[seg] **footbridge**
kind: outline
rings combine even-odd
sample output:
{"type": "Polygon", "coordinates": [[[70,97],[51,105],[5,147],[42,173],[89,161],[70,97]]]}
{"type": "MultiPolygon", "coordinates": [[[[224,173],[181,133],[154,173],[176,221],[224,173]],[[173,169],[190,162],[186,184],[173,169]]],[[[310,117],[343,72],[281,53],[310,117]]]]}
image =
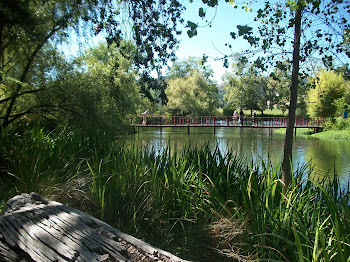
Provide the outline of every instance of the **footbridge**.
{"type": "MultiPolygon", "coordinates": [[[[137,116],[131,118],[131,126],[143,128],[144,127],[187,127],[188,129],[194,127],[214,127],[214,131],[216,127],[245,128],[287,128],[288,117],[254,117],[246,116],[243,120],[235,119],[231,116],[151,116],[137,116]]],[[[304,118],[296,117],[294,125],[295,128],[301,128],[322,129],[325,123],[328,118],[304,118]]]]}

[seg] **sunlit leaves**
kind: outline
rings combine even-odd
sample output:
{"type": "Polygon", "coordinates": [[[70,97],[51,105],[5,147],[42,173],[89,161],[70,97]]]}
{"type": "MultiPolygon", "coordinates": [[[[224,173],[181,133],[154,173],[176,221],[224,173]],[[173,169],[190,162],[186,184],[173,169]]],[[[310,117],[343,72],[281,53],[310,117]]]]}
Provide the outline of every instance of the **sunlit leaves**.
{"type": "Polygon", "coordinates": [[[231,107],[238,109],[240,108],[263,111],[267,105],[268,94],[266,77],[258,76],[257,67],[264,68],[263,59],[258,60],[257,64],[250,64],[245,56],[241,56],[237,58],[238,62],[232,66],[234,72],[227,73],[225,76],[224,88],[226,91],[224,99],[231,107]]]}
{"type": "Polygon", "coordinates": [[[215,115],[218,102],[218,95],[216,85],[207,79],[205,79],[199,72],[195,72],[190,75],[182,78],[176,78],[169,80],[168,87],[166,91],[168,99],[167,109],[169,113],[176,115],[195,115],[199,116],[204,115],[215,115]]]}
{"type": "Polygon", "coordinates": [[[345,81],[341,74],[336,73],[332,71],[327,71],[323,70],[319,72],[316,78],[314,78],[315,84],[315,88],[309,90],[307,95],[308,105],[308,113],[312,116],[324,117],[333,116],[336,112],[337,109],[334,103],[336,100],[346,95],[346,93],[349,93],[350,86],[349,82],[345,81]]]}
{"type": "Polygon", "coordinates": [[[218,92],[216,86],[210,78],[213,72],[210,67],[204,67],[204,63],[208,57],[203,56],[202,59],[196,58],[190,58],[187,60],[174,63],[168,73],[168,86],[166,90],[166,94],[168,98],[167,109],[169,113],[176,115],[213,115],[215,114],[218,101],[218,92]]]}

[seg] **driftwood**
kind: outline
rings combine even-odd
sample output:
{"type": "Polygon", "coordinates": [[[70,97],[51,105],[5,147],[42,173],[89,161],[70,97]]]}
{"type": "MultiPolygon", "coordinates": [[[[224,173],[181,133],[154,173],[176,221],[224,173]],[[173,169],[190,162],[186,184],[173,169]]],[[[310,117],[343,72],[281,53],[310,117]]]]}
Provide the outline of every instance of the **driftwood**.
{"type": "Polygon", "coordinates": [[[0,216],[0,261],[118,261],[185,261],[169,253],[154,247],[140,240],[122,232],[95,218],[81,211],[54,201],[51,201],[35,193],[29,194],[21,194],[9,200],[3,212],[0,216]]]}

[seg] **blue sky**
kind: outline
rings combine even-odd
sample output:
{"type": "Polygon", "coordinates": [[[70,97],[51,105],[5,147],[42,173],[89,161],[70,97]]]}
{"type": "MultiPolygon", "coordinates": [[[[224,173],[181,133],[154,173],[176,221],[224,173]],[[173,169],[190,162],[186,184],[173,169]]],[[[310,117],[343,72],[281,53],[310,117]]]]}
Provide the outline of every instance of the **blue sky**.
{"type": "MultiPolygon", "coordinates": [[[[264,1],[259,0],[252,6],[253,12],[248,12],[242,9],[242,4],[235,8],[224,0],[219,0],[219,5],[214,9],[203,4],[201,0],[193,0],[193,4],[188,0],[183,0],[183,4],[187,7],[183,15],[186,24],[178,29],[182,29],[182,35],[178,38],[181,42],[178,50],[177,55],[180,60],[184,60],[191,56],[194,57],[202,57],[204,54],[209,56],[208,63],[214,71],[213,79],[220,83],[223,75],[232,69],[223,67],[223,61],[213,61],[217,58],[234,53],[238,53],[249,48],[248,42],[240,38],[233,40],[230,35],[230,32],[237,32],[237,25],[248,25],[255,28],[258,24],[254,20],[256,14],[255,12],[264,5],[264,1]],[[183,27],[187,24],[187,20],[199,24],[198,34],[191,39],[187,34],[188,28],[183,27]],[[199,8],[203,7],[206,12],[206,16],[204,20],[199,17],[199,8]],[[232,51],[224,44],[228,43],[232,45],[232,51]],[[212,21],[210,28],[205,20],[206,20],[212,21]]],[[[82,51],[86,48],[103,40],[103,35],[99,35],[99,37],[94,39],[89,43],[83,43],[81,49],[76,48],[77,38],[73,33],[70,43],[61,46],[66,55],[77,56],[78,49],[82,51]]]]}
{"type": "MultiPolygon", "coordinates": [[[[184,14],[184,18],[187,24],[187,20],[197,23],[201,26],[206,25],[206,20],[213,20],[211,27],[207,26],[197,28],[198,34],[192,38],[189,38],[187,34],[187,28],[183,29],[183,33],[180,38],[181,41],[179,50],[177,52],[178,59],[186,59],[191,56],[200,57],[204,54],[209,56],[208,61],[214,71],[214,80],[221,82],[221,76],[231,68],[223,68],[223,61],[212,61],[218,57],[223,57],[225,54],[229,56],[232,52],[240,52],[250,47],[245,40],[239,39],[233,40],[230,35],[230,32],[237,31],[236,26],[248,24],[251,26],[255,16],[254,12],[247,12],[240,7],[235,9],[231,4],[221,0],[217,8],[206,7],[200,0],[194,0],[194,2],[190,4],[186,4],[187,9],[184,14]],[[205,20],[201,19],[198,14],[200,7],[203,7],[207,12],[205,20]],[[232,44],[232,51],[224,44],[226,43],[232,44]]],[[[254,9],[256,10],[256,5],[254,9]]]]}
{"type": "MultiPolygon", "coordinates": [[[[229,48],[224,46],[226,42],[232,45],[232,52],[238,53],[249,48],[249,44],[244,40],[240,38],[233,40],[230,36],[230,32],[237,32],[237,25],[248,25],[256,28],[260,22],[253,22],[256,16],[256,12],[259,8],[263,8],[265,1],[259,0],[255,1],[252,7],[253,12],[248,12],[242,9],[242,1],[239,1],[238,8],[235,8],[224,0],[219,0],[218,8],[210,8],[203,4],[201,0],[195,0],[190,4],[190,0],[185,0],[182,2],[186,5],[187,9],[183,16],[186,22],[190,21],[204,25],[205,21],[201,20],[198,13],[200,7],[206,8],[208,12],[205,18],[210,20],[213,18],[212,27],[198,27],[198,35],[191,38],[187,37],[186,29],[183,30],[180,47],[177,54],[180,59],[185,59],[191,56],[201,57],[205,54],[211,58],[208,59],[214,72],[214,79],[220,83],[222,75],[226,72],[231,70],[223,67],[223,61],[213,62],[214,58],[232,54],[229,48]]],[[[308,40],[312,39],[316,29],[321,28],[327,33],[328,28],[322,23],[315,23],[316,26],[306,30],[304,33],[308,40]]],[[[341,62],[349,63],[350,59],[343,54],[339,54],[341,61],[335,60],[335,63],[341,64],[341,62]]],[[[338,5],[343,14],[347,15],[344,5],[338,5]]],[[[320,66],[319,61],[314,60],[315,70],[320,66]]],[[[313,58],[320,59],[320,55],[312,54],[313,58]]],[[[333,37],[336,41],[337,36],[333,37]]],[[[341,16],[342,14],[337,14],[337,16],[341,16]]]]}
{"type": "MultiPolygon", "coordinates": [[[[223,66],[223,61],[214,61],[215,58],[231,54],[231,50],[227,47],[225,47],[225,43],[230,43],[234,52],[239,52],[248,48],[247,42],[241,39],[233,40],[229,33],[237,30],[236,26],[252,23],[255,16],[254,13],[245,11],[240,8],[235,9],[232,5],[223,0],[219,0],[219,5],[214,9],[203,4],[201,0],[194,0],[193,3],[189,3],[189,0],[182,1],[186,6],[186,10],[183,15],[185,22],[184,26],[180,27],[182,34],[179,38],[181,42],[176,54],[180,60],[184,60],[190,57],[202,57],[204,54],[209,56],[208,63],[214,71],[213,79],[220,83],[222,75],[229,70],[223,66]],[[198,35],[191,38],[187,35],[188,28],[183,27],[187,24],[188,20],[199,24],[198,35]],[[200,7],[203,7],[207,14],[204,20],[200,18],[198,13],[200,7]],[[207,26],[206,19],[212,21],[211,27],[207,26]]],[[[101,34],[91,39],[85,39],[78,48],[79,38],[73,31],[69,40],[67,43],[63,43],[61,47],[67,57],[76,57],[79,52],[83,52],[86,48],[96,44],[101,41],[104,41],[104,36],[101,34]]]]}

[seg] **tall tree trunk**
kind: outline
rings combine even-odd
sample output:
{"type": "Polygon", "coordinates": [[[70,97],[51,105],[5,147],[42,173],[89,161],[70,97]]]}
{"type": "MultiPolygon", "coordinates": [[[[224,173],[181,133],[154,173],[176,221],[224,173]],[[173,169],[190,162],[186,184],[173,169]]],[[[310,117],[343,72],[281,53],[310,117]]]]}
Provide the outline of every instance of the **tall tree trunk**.
{"type": "Polygon", "coordinates": [[[300,54],[300,46],[301,24],[301,17],[302,7],[299,0],[295,14],[295,23],[293,55],[292,83],[290,90],[290,101],[287,127],[284,146],[284,155],[282,165],[282,180],[284,184],[284,191],[286,191],[290,183],[291,179],[291,166],[292,154],[293,136],[293,132],[294,128],[296,107],[297,103],[298,81],[299,68],[300,54]]]}

